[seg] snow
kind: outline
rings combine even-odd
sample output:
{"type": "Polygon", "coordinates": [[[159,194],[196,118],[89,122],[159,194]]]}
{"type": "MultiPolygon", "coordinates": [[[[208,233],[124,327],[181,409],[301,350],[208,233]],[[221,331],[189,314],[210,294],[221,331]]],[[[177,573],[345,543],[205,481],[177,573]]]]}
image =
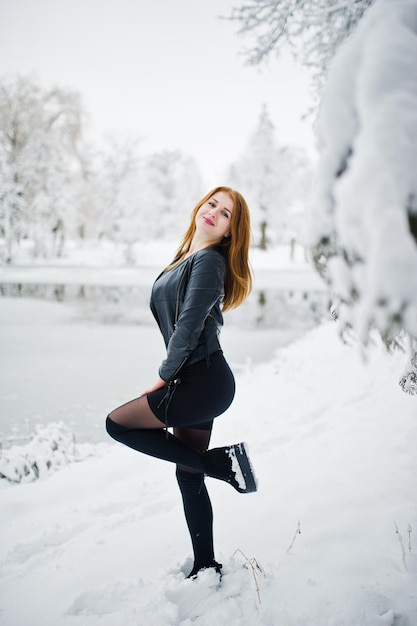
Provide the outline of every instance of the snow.
{"type": "Polygon", "coordinates": [[[310,217],[309,235],[312,247],[316,253],[322,248],[330,259],[327,265],[327,277],[332,288],[342,301],[339,313],[342,323],[353,327],[362,343],[367,344],[370,326],[376,327],[389,341],[402,327],[411,337],[417,338],[417,248],[415,238],[410,231],[409,218],[416,214],[417,180],[416,174],[417,154],[417,0],[379,0],[367,13],[354,33],[338,51],[324,89],[318,124],[320,155],[315,195],[310,217]],[[333,243],[333,250],[326,250],[326,239],[333,243]]]}
{"type": "MultiPolygon", "coordinates": [[[[273,359],[236,372],[237,396],[228,412],[216,420],[212,441],[213,447],[247,440],[259,484],[257,494],[241,495],[224,482],[206,479],[214,507],[216,559],[224,564],[221,587],[210,570],[193,582],[183,578],[190,566],[191,551],[173,466],[141,455],[112,441],[97,446],[97,453],[29,483],[14,485],[2,480],[0,494],[2,517],[0,590],[0,626],[180,626],[226,624],[233,626],[411,626],[417,623],[417,505],[415,501],[417,413],[414,399],[400,391],[394,376],[401,354],[388,355],[375,336],[365,364],[355,347],[340,342],[332,322],[321,325],[296,342],[277,351],[273,359]]],[[[113,375],[108,374],[108,362],[103,357],[103,343],[135,345],[137,329],[133,326],[105,326],[99,332],[88,322],[91,348],[102,368],[89,381],[91,397],[106,396],[99,404],[110,402],[110,395],[128,391],[123,380],[124,354],[113,349],[113,375]]],[[[49,327],[52,344],[60,334],[74,335],[70,309],[64,304],[31,301],[31,313],[49,327]]],[[[84,356],[74,350],[67,355],[73,395],[83,388],[87,369],[76,367],[84,356]]],[[[27,300],[3,300],[23,323],[27,300]]],[[[37,369],[47,368],[42,358],[37,358],[37,369]]]]}
{"type": "MultiPolygon", "coordinates": [[[[247,441],[259,485],[257,494],[241,495],[224,482],[206,479],[214,507],[216,559],[224,564],[221,585],[212,570],[192,581],[184,579],[191,567],[191,551],[173,466],[138,454],[110,440],[103,441],[105,416],[111,409],[139,393],[163,356],[157,330],[145,325],[101,325],[75,316],[72,308],[64,304],[4,298],[0,301],[2,392],[2,420],[13,421],[17,410],[30,426],[43,421],[31,441],[2,450],[0,472],[20,484],[0,479],[2,530],[0,542],[0,626],[210,626],[217,624],[232,626],[414,626],[417,622],[417,505],[414,492],[417,476],[417,411],[414,398],[401,393],[396,381],[402,353],[388,354],[369,322],[385,334],[400,313],[402,327],[413,337],[417,336],[417,248],[409,230],[408,213],[415,215],[417,144],[417,0],[378,0],[336,57],[324,95],[318,129],[322,145],[315,201],[309,221],[312,249],[328,237],[338,254],[327,263],[327,278],[342,302],[340,320],[355,329],[358,340],[369,344],[365,362],[356,346],[340,342],[333,323],[325,323],[275,353],[270,361],[236,366],[237,397],[228,412],[216,420],[212,447],[247,441]],[[74,414],[85,420],[84,435],[90,435],[90,443],[73,440],[74,414]]],[[[82,247],[69,245],[65,257],[46,268],[31,259],[31,250],[22,245],[15,267],[0,267],[0,283],[87,285],[148,285],[155,268],[170,262],[175,245],[147,242],[132,247],[131,256],[138,266],[125,267],[122,246],[85,242],[82,247]]],[[[290,261],[288,248],[264,253],[253,251],[257,288],[319,288],[299,248],[296,261],[290,261]]],[[[243,355],[248,336],[236,328],[239,336],[243,355]]],[[[257,330],[258,343],[275,341],[257,330]]]]}

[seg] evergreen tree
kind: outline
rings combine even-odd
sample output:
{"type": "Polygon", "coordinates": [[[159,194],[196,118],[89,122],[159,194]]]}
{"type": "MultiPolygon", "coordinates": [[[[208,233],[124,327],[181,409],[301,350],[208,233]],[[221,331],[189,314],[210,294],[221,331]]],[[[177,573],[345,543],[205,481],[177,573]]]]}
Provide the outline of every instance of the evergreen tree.
{"type": "Polygon", "coordinates": [[[272,243],[287,243],[296,238],[299,242],[302,237],[303,220],[299,215],[304,213],[304,202],[310,188],[311,168],[307,157],[303,150],[288,146],[279,146],[275,134],[275,129],[265,105],[260,115],[257,127],[252,135],[244,152],[238,161],[231,166],[229,174],[231,184],[239,188],[248,201],[251,210],[255,244],[264,250],[272,243]]]}
{"type": "Polygon", "coordinates": [[[401,379],[402,388],[411,393],[417,393],[417,132],[417,0],[380,0],[366,15],[354,34],[338,51],[323,93],[318,122],[320,158],[310,218],[309,238],[314,263],[334,292],[336,301],[335,309],[342,332],[352,328],[363,347],[369,345],[371,329],[376,329],[388,347],[401,346],[411,354],[409,364],[401,379]]]}

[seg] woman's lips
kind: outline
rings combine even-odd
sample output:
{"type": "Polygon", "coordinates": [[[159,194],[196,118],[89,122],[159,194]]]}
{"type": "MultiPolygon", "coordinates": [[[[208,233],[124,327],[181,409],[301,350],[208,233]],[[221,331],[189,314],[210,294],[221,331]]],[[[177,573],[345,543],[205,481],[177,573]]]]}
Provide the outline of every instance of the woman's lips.
{"type": "Polygon", "coordinates": [[[214,224],[209,218],[203,217],[203,218],[206,224],[207,223],[209,225],[214,226],[214,224]]]}

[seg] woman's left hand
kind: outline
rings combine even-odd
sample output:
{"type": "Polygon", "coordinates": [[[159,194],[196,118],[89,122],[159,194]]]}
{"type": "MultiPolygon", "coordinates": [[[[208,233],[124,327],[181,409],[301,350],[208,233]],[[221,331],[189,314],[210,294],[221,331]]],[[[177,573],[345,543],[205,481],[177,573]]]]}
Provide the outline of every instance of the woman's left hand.
{"type": "Polygon", "coordinates": [[[152,392],[164,387],[168,385],[168,382],[160,378],[158,378],[157,382],[150,388],[141,393],[141,396],[144,396],[152,392]]]}

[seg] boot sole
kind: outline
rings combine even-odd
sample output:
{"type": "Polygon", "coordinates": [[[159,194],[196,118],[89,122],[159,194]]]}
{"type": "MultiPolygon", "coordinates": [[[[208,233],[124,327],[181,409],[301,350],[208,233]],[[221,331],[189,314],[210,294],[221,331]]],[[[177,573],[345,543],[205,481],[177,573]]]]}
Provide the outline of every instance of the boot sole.
{"type": "Polygon", "coordinates": [[[232,450],[244,479],[245,483],[245,488],[235,487],[240,493],[252,493],[257,491],[258,484],[255,475],[254,470],[249,458],[248,451],[248,445],[243,441],[242,443],[231,446],[232,450]]]}

